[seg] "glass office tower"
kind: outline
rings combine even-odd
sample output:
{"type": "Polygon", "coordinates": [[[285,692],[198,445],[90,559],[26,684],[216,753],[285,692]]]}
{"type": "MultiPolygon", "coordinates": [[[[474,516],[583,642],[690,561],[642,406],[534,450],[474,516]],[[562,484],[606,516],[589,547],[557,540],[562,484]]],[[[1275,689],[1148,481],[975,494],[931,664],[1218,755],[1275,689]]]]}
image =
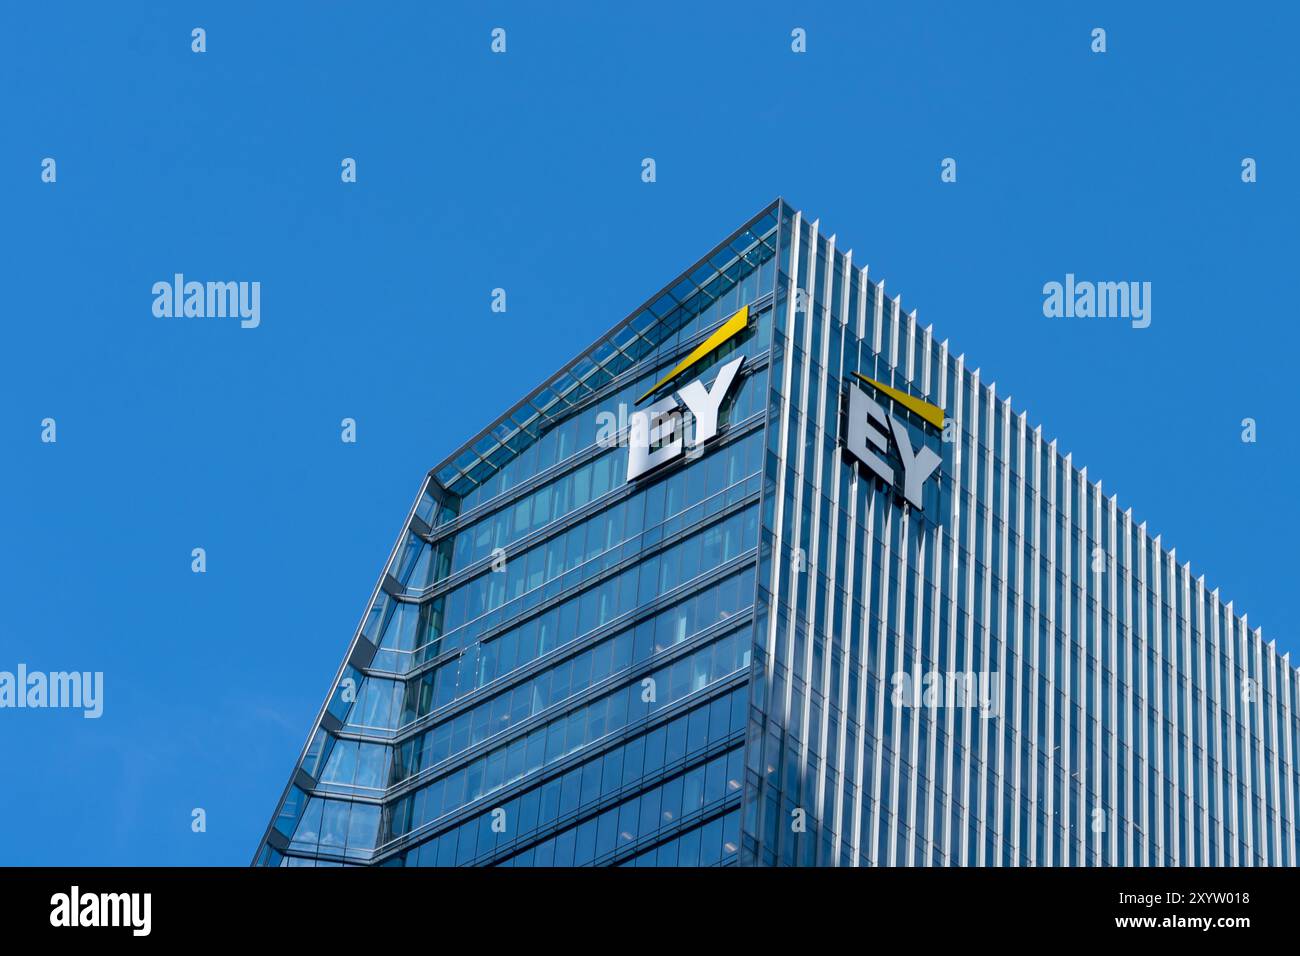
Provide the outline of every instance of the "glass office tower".
{"type": "Polygon", "coordinates": [[[777,200],[427,476],[256,856],[258,865],[530,866],[901,865],[1295,865],[1300,743],[1297,670],[1205,582],[966,365],[803,215],[777,200]]]}

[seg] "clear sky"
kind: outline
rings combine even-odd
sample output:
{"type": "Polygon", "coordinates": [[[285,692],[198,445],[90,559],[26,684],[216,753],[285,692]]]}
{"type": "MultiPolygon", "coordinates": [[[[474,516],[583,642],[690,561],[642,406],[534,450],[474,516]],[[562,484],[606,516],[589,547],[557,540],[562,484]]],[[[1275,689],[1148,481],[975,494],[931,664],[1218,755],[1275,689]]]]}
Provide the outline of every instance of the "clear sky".
{"type": "Polygon", "coordinates": [[[0,864],[248,863],[424,473],[778,194],[800,207],[1012,398],[1214,586],[1284,648],[1300,651],[1295,608],[1297,423],[1291,411],[1295,346],[1297,8],[1194,4],[658,3],[292,3],[6,4],[0,14],[0,214],[5,312],[0,353],[0,669],[103,671],[106,703],[98,721],[70,711],[0,711],[0,864]],[[261,282],[260,326],[244,330],[235,319],[155,318],[151,287],[173,277],[261,282]],[[1072,273],[1080,279],[1152,283],[1150,328],[1112,319],[1045,319],[1042,286],[1072,273]],[[1257,159],[1258,183],[1242,183],[1242,158],[1257,159]],[[357,183],[340,182],[342,158],[357,160],[357,183]],[[342,418],[356,419],[358,442],[340,442],[342,418]],[[506,54],[489,51],[493,27],[506,29],[506,54]],[[206,548],[207,573],[191,573],[193,548],[206,548]],[[507,289],[507,313],[489,310],[495,287],[507,289]],[[42,419],[56,419],[57,443],[41,443],[42,419]],[[1093,27],[1107,30],[1105,54],[1091,53],[1093,27]],[[1241,441],[1244,417],[1257,419],[1258,442],[1241,441]],[[957,182],[940,182],[944,158],[957,160],[957,182]],[[807,53],[792,52],[792,29],[807,30],[807,53]],[[192,28],[206,29],[206,53],[192,53],[192,28]],[[644,157],[656,160],[657,183],[641,182],[644,157]],[[207,832],[191,832],[192,809],[206,810],[207,832]],[[41,182],[43,158],[56,159],[56,182],[41,182]]]}

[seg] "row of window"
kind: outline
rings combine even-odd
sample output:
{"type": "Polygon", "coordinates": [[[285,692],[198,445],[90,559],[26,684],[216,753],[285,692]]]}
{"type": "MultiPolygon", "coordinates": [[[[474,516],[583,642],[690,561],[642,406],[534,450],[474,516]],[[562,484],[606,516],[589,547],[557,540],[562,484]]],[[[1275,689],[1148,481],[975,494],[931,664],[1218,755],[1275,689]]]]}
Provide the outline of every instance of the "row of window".
{"type": "MultiPolygon", "coordinates": [[[[672,770],[709,747],[727,740],[744,730],[750,692],[744,686],[704,704],[586,762],[521,794],[400,855],[406,866],[460,866],[543,827],[572,818],[665,769],[672,770]]],[[[637,834],[646,835],[659,827],[670,827],[681,817],[740,789],[740,755],[720,758],[718,770],[696,767],[659,793],[657,819],[641,818],[641,804],[637,802],[637,834]]],[[[420,810],[406,798],[393,807],[394,832],[410,826],[406,817],[420,810]]]]}
{"type": "MultiPolygon", "coordinates": [[[[321,848],[373,847],[372,805],[356,804],[356,813],[352,815],[352,804],[311,797],[294,787],[277,821],[277,829],[304,840],[321,838],[321,848]],[[304,826],[304,808],[316,816],[304,826]],[[351,831],[355,839],[346,838],[351,831]]],[[[319,730],[303,767],[313,774],[324,761],[319,780],[323,791],[335,786],[359,787],[381,792],[386,783],[390,747],[353,740],[339,740],[319,730]]],[[[738,632],[659,672],[667,675],[666,691],[673,700],[681,696],[681,687],[696,689],[748,664],[748,657],[735,658],[745,632],[738,632]],[[698,669],[707,662],[708,674],[698,669]]],[[[669,761],[675,751],[679,732],[684,746],[689,729],[684,717],[677,721],[651,735],[646,774],[655,771],[654,744],[667,748],[669,761]]],[[[528,758],[528,748],[519,740],[515,749],[500,748],[487,759],[485,786],[493,786],[514,758],[528,758]]],[[[614,715],[614,708],[604,710],[602,717],[594,717],[594,706],[589,709],[590,722],[584,728],[569,715],[558,723],[567,744],[567,736],[584,732],[594,735],[618,729],[615,725],[603,723],[614,715]]],[[[441,800],[441,781],[418,792],[416,805],[408,796],[403,806],[425,805],[428,799],[441,800]]],[[[700,745],[696,725],[702,718],[695,718],[690,727],[690,743],[700,745]]],[[[742,716],[740,696],[730,703],[737,708],[732,720],[742,716]]],[[[469,786],[478,787],[471,768],[469,786]]],[[[554,754],[546,753],[546,763],[555,759],[554,754]]],[[[633,684],[629,691],[636,692],[639,685],[633,684]]],[[[715,717],[715,728],[721,725],[715,717]]]]}
{"type": "Polygon", "coordinates": [[[394,780],[404,779],[515,725],[604,680],[623,673],[720,622],[730,620],[753,604],[753,568],[749,568],[701,591],[578,654],[433,727],[399,747],[394,780]]]}
{"type": "MultiPolygon", "coordinates": [[[[745,438],[716,449],[697,462],[613,504],[563,532],[523,552],[507,555],[502,571],[489,570],[454,589],[445,596],[444,635],[549,583],[555,585],[539,596],[540,601],[566,591],[632,553],[638,552],[673,531],[669,520],[705,503],[698,513],[706,517],[726,506],[729,491],[760,470],[762,459],[762,433],[756,431],[745,438]],[[612,559],[596,562],[614,552],[612,559]]],[[[399,646],[385,637],[380,646],[399,646]]]]}
{"type": "MultiPolygon", "coordinates": [[[[420,718],[529,663],[641,607],[711,568],[732,560],[757,545],[757,516],[752,506],[723,520],[598,584],[485,643],[472,645],[468,651],[410,682],[373,677],[365,678],[358,705],[343,718],[353,727],[395,728],[420,718]]],[[[690,609],[696,618],[719,620],[736,611],[736,600],[753,601],[753,592],[742,598],[738,581],[724,593],[711,591],[690,609]],[[711,605],[714,598],[728,597],[728,607],[711,605]]]]}
{"type": "Polygon", "coordinates": [[[688,696],[748,668],[750,660],[750,635],[746,628],[720,638],[635,682],[576,708],[508,744],[504,744],[468,764],[425,785],[423,818],[412,814],[409,825],[413,830],[561,759],[595,741],[616,732],[688,696]]]}
{"type": "MultiPolygon", "coordinates": [[[[657,597],[757,547],[757,506],[749,506],[672,545],[558,605],[486,643],[472,645],[466,653],[411,683],[373,676],[352,678],[361,683],[356,706],[332,702],[330,710],[350,727],[392,730],[531,662],[561,645],[562,635],[568,635],[567,643],[653,602],[657,597]],[[419,711],[426,683],[430,685],[427,710],[419,711]]],[[[710,612],[707,598],[696,609],[710,612]]]]}
{"type": "Polygon", "coordinates": [[[290,848],[297,851],[366,857],[373,851],[381,819],[381,808],[378,804],[358,803],[312,796],[293,785],[275,822],[275,828],[290,840],[290,848]]]}
{"type": "MultiPolygon", "coordinates": [[[[715,699],[515,797],[402,854],[405,865],[440,866],[461,865],[541,828],[573,817],[666,768],[673,769],[706,749],[743,731],[748,703],[748,689],[743,687],[715,699]]],[[[646,836],[658,828],[672,826],[677,820],[738,790],[741,782],[741,750],[736,750],[675,778],[654,792],[659,794],[654,816],[642,816],[641,807],[650,808],[651,802],[628,801],[638,809],[634,833],[646,836]]],[[[390,831],[396,835],[411,829],[410,819],[424,814],[417,794],[400,799],[392,808],[390,831]]],[[[623,813],[615,806],[616,817],[623,813]]]]}
{"type": "Polygon", "coordinates": [[[761,434],[756,432],[739,441],[720,447],[690,468],[681,469],[531,549],[505,559],[501,571],[488,571],[431,602],[416,604],[397,602],[384,592],[377,599],[363,631],[380,649],[370,667],[402,673],[451,648],[471,645],[478,636],[549,599],[576,588],[600,572],[653,546],[657,541],[704,520],[758,491],[757,474],[761,464],[761,434]]]}
{"type": "MultiPolygon", "coordinates": [[[[731,865],[737,860],[740,838],[740,811],[734,810],[658,846],[621,862],[620,866],[685,867],[731,865]]],[[[539,846],[536,856],[530,859],[526,854],[514,860],[514,865],[562,865],[558,862],[548,864],[539,846]]],[[[556,861],[562,858],[557,847],[556,861]]]]}
{"type": "Polygon", "coordinates": [[[594,862],[605,862],[611,854],[633,847],[642,839],[653,840],[661,830],[694,813],[709,812],[728,797],[739,793],[743,772],[742,752],[738,749],[713,759],[707,763],[608,809],[592,819],[558,833],[547,841],[503,862],[507,866],[520,856],[531,856],[535,866],[537,851],[546,859],[549,854],[545,843],[553,843],[557,848],[568,833],[574,832],[574,864],[579,866],[594,862]]]}

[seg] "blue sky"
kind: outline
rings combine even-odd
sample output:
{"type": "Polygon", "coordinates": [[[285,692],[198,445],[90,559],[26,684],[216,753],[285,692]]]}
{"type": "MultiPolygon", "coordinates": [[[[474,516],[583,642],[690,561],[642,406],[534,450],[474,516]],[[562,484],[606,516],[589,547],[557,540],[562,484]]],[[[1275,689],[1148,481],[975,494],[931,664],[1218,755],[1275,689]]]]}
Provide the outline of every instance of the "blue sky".
{"type": "Polygon", "coordinates": [[[0,669],[104,671],[105,715],[96,722],[67,711],[0,711],[0,864],[247,864],[425,472],[778,194],[805,210],[1013,400],[1271,637],[1300,652],[1293,602],[1297,425],[1289,404],[1296,337],[1291,279],[1297,248],[1294,13],[1186,3],[1175,20],[1135,5],[816,4],[186,4],[8,4],[0,15],[0,180],[6,313],[0,361],[0,599],[0,669]],[[153,317],[151,285],[180,271],[194,279],[260,281],[261,324],[153,317]],[[1152,282],[1152,325],[1042,316],[1042,285],[1065,277],[1152,282]],[[340,183],[341,158],[357,159],[358,183],[340,183]],[[338,440],[342,417],[357,419],[357,444],[338,440]],[[491,54],[489,31],[507,29],[507,54],[491,54]],[[492,288],[508,290],[508,313],[489,311],[492,288]],[[1258,160],[1258,183],[1241,183],[1242,157],[1258,160]],[[940,183],[942,158],[958,160],[958,182],[940,183]],[[190,573],[192,548],[206,548],[208,573],[190,573]],[[57,419],[58,443],[40,443],[43,418],[57,419]],[[207,53],[191,53],[191,28],[207,29],[207,53]],[[1107,29],[1107,53],[1090,52],[1090,30],[1107,29]],[[40,182],[42,158],[57,159],[57,183],[40,182]],[[1258,442],[1239,440],[1246,416],[1258,419],[1258,442]],[[808,53],[790,51],[793,28],[807,30],[808,53]],[[207,833],[190,832],[192,808],[207,811],[207,833]],[[640,181],[645,156],[657,160],[657,183],[640,181]]]}

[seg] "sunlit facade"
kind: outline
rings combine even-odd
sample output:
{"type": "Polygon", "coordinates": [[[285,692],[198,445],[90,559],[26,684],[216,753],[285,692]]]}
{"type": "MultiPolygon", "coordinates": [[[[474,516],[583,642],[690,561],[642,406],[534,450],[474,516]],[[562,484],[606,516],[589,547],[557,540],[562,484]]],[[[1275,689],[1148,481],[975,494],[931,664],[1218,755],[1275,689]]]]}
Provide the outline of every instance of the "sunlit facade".
{"type": "Polygon", "coordinates": [[[1295,865],[1298,672],[1190,569],[955,356],[817,227],[778,200],[428,476],[255,858],[260,865],[1295,865]],[[722,369],[744,358],[722,402],[714,437],[628,481],[629,442],[649,394],[665,405],[688,380],[721,396],[722,369]],[[871,454],[849,454],[846,417],[871,413],[871,454]],[[656,383],[704,348],[668,387],[656,383]],[[938,456],[932,474],[908,465],[938,456]],[[715,348],[719,328],[740,329],[715,348]],[[924,476],[909,496],[902,478],[924,476]]]}

